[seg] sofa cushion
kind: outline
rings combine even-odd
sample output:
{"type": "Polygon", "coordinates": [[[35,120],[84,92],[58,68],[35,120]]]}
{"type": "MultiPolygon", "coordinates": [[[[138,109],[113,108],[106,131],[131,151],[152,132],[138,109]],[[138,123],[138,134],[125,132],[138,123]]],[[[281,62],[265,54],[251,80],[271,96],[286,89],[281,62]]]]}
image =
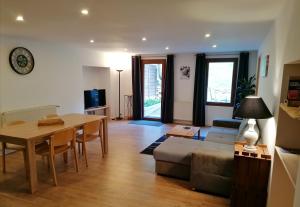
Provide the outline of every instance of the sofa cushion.
{"type": "Polygon", "coordinates": [[[193,160],[194,158],[197,162],[195,163],[201,163],[201,167],[200,165],[195,166],[191,166],[194,168],[198,167],[202,169],[204,171],[213,174],[229,177],[231,177],[233,173],[233,168],[234,150],[234,146],[232,145],[220,144],[215,144],[206,148],[195,150],[192,154],[193,160]]]}
{"type": "Polygon", "coordinates": [[[212,142],[216,143],[223,144],[233,145],[236,140],[236,136],[228,134],[211,133],[208,133],[206,139],[204,139],[208,142],[212,142]]]}
{"type": "Polygon", "coordinates": [[[211,142],[226,144],[228,144],[232,145],[236,141],[236,137],[239,131],[236,129],[220,127],[211,127],[211,128],[207,134],[206,139],[204,140],[211,142]]]}
{"type": "Polygon", "coordinates": [[[234,150],[232,145],[215,144],[210,148],[198,150],[192,153],[191,164],[191,176],[190,178],[191,186],[196,189],[221,195],[228,196],[230,195],[234,165],[234,150]]]}
{"type": "Polygon", "coordinates": [[[220,127],[216,127],[214,126],[210,128],[208,133],[215,133],[224,134],[228,134],[236,136],[239,132],[239,130],[237,129],[230,128],[220,127]]]}
{"type": "Polygon", "coordinates": [[[162,143],[155,149],[153,153],[155,160],[177,163],[185,165],[190,165],[191,157],[191,153],[196,150],[199,146],[199,143],[203,141],[196,140],[177,137],[170,137],[162,143]]]}
{"type": "Polygon", "coordinates": [[[234,128],[238,129],[241,123],[241,120],[237,119],[222,118],[218,118],[213,120],[213,126],[222,127],[230,128],[234,128]]]}

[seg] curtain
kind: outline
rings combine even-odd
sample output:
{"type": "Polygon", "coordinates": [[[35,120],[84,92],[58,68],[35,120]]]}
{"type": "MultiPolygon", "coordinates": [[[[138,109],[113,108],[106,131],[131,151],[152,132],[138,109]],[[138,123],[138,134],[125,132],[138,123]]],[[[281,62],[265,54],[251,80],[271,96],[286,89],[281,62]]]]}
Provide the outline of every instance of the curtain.
{"type": "Polygon", "coordinates": [[[166,123],[172,123],[173,121],[174,101],[174,55],[167,55],[167,59],[166,68],[165,72],[163,76],[164,81],[163,79],[162,95],[161,122],[166,123]]]}
{"type": "Polygon", "coordinates": [[[207,83],[207,65],[206,58],[205,54],[197,54],[196,57],[195,79],[194,88],[193,112],[193,125],[196,126],[205,126],[205,107],[206,103],[207,83]]]}
{"type": "Polygon", "coordinates": [[[239,63],[238,76],[238,80],[248,79],[249,63],[249,52],[241,52],[240,54],[239,63]]]}
{"type": "Polygon", "coordinates": [[[141,61],[141,56],[133,56],[132,59],[132,82],[133,102],[133,119],[136,120],[141,120],[143,117],[143,105],[142,85],[142,80],[141,61]]]}
{"type": "MultiPolygon", "coordinates": [[[[246,79],[247,80],[248,80],[249,64],[249,52],[242,52],[240,53],[239,62],[238,73],[237,84],[237,88],[235,96],[234,105],[234,111],[235,113],[235,111],[241,100],[240,99],[238,94],[239,90],[238,89],[240,86],[239,82],[246,79]]],[[[233,112],[233,118],[235,118],[234,113],[233,112]]]]}

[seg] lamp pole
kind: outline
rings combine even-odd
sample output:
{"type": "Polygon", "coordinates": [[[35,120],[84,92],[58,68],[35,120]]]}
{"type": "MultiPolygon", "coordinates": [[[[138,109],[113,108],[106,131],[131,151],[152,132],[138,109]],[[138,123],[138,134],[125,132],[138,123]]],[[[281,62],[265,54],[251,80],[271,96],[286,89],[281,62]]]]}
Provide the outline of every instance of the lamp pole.
{"type": "Polygon", "coordinates": [[[122,120],[120,109],[120,73],[124,70],[117,70],[117,71],[119,74],[119,116],[115,119],[119,120],[122,120]]]}

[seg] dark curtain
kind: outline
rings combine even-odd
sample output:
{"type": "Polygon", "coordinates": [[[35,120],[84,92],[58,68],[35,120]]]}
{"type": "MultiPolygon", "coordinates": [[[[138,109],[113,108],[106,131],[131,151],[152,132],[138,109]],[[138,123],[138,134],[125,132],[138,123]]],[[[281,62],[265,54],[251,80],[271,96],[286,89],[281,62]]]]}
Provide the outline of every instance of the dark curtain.
{"type": "Polygon", "coordinates": [[[166,123],[172,123],[173,121],[174,100],[174,55],[167,55],[166,69],[164,74],[163,76],[164,80],[162,81],[164,85],[163,84],[162,99],[162,103],[161,118],[161,122],[166,123]]]}
{"type": "MultiPolygon", "coordinates": [[[[240,53],[239,62],[238,73],[237,84],[237,88],[235,96],[234,105],[234,112],[238,106],[241,100],[238,94],[240,85],[239,82],[245,79],[248,80],[249,66],[249,52],[242,52],[240,53]]],[[[234,113],[233,112],[233,118],[235,118],[234,113]]]]}
{"type": "Polygon", "coordinates": [[[194,90],[193,111],[193,125],[196,126],[205,126],[205,107],[206,103],[207,83],[207,65],[206,58],[205,54],[197,54],[196,57],[195,79],[194,90]]]}
{"type": "Polygon", "coordinates": [[[241,52],[240,55],[239,61],[238,76],[238,80],[248,79],[249,63],[249,52],[241,52]]]}
{"type": "Polygon", "coordinates": [[[143,113],[142,88],[142,77],[141,60],[141,56],[133,56],[132,59],[132,81],[133,101],[133,119],[136,120],[141,120],[143,117],[143,113]]]}

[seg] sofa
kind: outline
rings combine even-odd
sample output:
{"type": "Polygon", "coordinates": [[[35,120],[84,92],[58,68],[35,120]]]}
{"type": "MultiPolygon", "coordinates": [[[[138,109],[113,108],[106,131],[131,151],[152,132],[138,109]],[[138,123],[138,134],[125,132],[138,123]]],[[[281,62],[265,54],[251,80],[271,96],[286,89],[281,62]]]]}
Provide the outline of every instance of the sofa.
{"type": "Polygon", "coordinates": [[[155,149],[153,154],[155,161],[156,173],[160,175],[164,175],[182,179],[189,180],[192,188],[198,190],[229,197],[231,189],[231,182],[233,174],[234,145],[235,141],[241,141],[243,134],[247,128],[247,120],[218,119],[213,121],[213,125],[208,132],[205,140],[203,141],[178,137],[170,137],[155,149]]]}

